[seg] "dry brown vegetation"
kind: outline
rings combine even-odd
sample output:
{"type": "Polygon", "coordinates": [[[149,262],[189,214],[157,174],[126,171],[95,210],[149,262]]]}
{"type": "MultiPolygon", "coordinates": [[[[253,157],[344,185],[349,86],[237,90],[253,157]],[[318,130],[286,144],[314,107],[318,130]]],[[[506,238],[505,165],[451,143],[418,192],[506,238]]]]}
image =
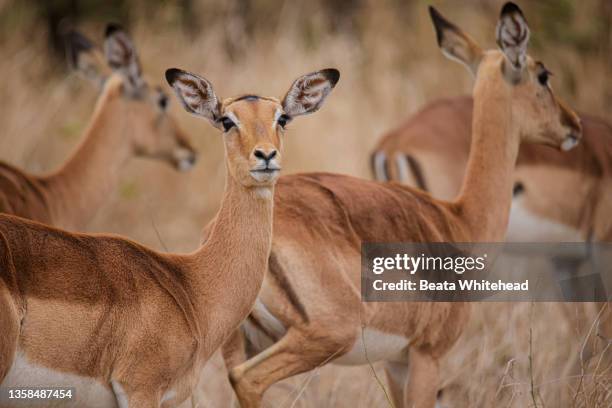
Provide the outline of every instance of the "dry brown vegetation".
{"type": "MultiPolygon", "coordinates": [[[[140,0],[123,7],[147,75],[161,83],[164,70],[172,65],[207,76],[222,97],[247,92],[281,96],[296,76],[327,66],[337,67],[342,73],[340,84],[320,113],[293,122],[285,140],[285,174],[321,170],[369,177],[369,152],[379,136],[429,100],[470,92],[471,79],[463,68],[444,59],[436,45],[424,1],[325,0],[308,2],[260,0],[244,10],[245,1],[195,2],[187,19],[177,2],[165,2],[158,6],[140,0]]],[[[583,334],[588,330],[590,322],[577,323],[571,316],[578,307],[563,308],[555,304],[475,305],[471,324],[444,364],[445,402],[449,407],[612,407],[611,369],[604,364],[587,368],[584,376],[575,370],[583,334]]],[[[61,163],[75,146],[93,108],[97,92],[77,76],[65,74],[61,60],[49,56],[45,25],[35,16],[33,2],[0,1],[0,159],[34,172],[46,171],[61,163]]],[[[201,120],[184,113],[174,98],[171,104],[200,153],[199,163],[190,174],[179,174],[164,165],[143,160],[132,160],[119,188],[90,225],[90,230],[120,233],[160,250],[187,251],[197,247],[200,231],[216,211],[224,184],[223,147],[218,132],[201,120]]],[[[555,74],[552,82],[562,97],[579,110],[607,117],[612,100],[612,33],[610,29],[611,6],[607,0],[557,1],[523,2],[535,38],[531,53],[544,61],[555,74]]],[[[370,367],[325,367],[274,386],[265,397],[271,407],[388,407],[388,402],[370,367]]],[[[484,45],[494,46],[494,28],[500,0],[434,2],[448,15],[484,45]]],[[[198,395],[202,407],[228,407],[232,397],[221,360],[217,355],[206,369],[198,395]]],[[[100,40],[106,12],[100,12],[78,25],[92,38],[100,40]]]]}

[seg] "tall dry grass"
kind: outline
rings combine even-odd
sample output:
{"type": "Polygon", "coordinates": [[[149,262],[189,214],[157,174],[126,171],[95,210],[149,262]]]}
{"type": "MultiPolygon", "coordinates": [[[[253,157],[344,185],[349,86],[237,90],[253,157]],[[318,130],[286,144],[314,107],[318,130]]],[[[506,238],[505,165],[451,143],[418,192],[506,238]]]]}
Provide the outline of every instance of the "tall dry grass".
{"type": "MultiPolygon", "coordinates": [[[[301,171],[328,171],[369,177],[368,154],[379,136],[425,103],[436,98],[471,92],[471,79],[461,66],[445,60],[438,50],[424,2],[362,1],[307,2],[262,0],[252,4],[247,19],[238,16],[239,0],[221,3],[208,0],[195,3],[191,20],[197,29],[185,32],[180,7],[175,1],[152,8],[140,0],[130,5],[130,30],[136,42],[147,75],[161,82],[165,68],[175,66],[206,75],[222,97],[245,92],[281,96],[296,76],[330,65],[342,71],[341,82],[320,113],[292,122],[285,141],[285,174],[301,171]]],[[[521,303],[476,305],[469,327],[443,366],[444,400],[449,407],[604,407],[612,405],[610,367],[590,368],[581,381],[574,368],[585,329],[572,317],[573,311],[558,305],[521,303]]],[[[61,163],[76,144],[92,110],[97,92],[75,75],[65,75],[58,61],[49,57],[44,25],[36,19],[30,3],[2,1],[0,5],[0,159],[34,172],[46,171],[61,163]]],[[[89,230],[119,233],[161,250],[186,251],[197,247],[201,229],[217,210],[224,184],[223,148],[219,133],[204,122],[184,113],[174,99],[171,106],[201,154],[197,167],[190,174],[179,174],[161,164],[143,160],[133,160],[124,173],[120,186],[91,224],[89,230]]],[[[535,40],[531,51],[555,73],[553,84],[561,96],[580,110],[609,118],[612,95],[609,18],[602,14],[601,1],[585,0],[578,2],[524,2],[535,40]],[[560,18],[553,13],[570,4],[571,13],[560,18]]],[[[387,402],[369,367],[325,367],[274,386],[265,396],[269,407],[385,407],[387,402]]],[[[494,46],[494,26],[501,1],[436,1],[441,10],[486,46],[494,46]]],[[[198,394],[203,407],[228,407],[232,396],[220,358],[216,356],[207,367],[198,394]]],[[[103,22],[94,19],[80,26],[91,37],[101,41],[103,22]]]]}

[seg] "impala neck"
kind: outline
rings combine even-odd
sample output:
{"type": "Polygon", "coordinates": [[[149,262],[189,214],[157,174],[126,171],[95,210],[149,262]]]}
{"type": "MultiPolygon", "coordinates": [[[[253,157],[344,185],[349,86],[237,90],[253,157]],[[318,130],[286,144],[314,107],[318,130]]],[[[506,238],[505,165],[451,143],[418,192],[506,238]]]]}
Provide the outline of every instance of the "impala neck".
{"type": "Polygon", "coordinates": [[[215,330],[210,330],[204,340],[206,344],[203,350],[209,350],[211,346],[217,345],[234,330],[248,314],[257,297],[267,269],[272,239],[273,201],[274,187],[247,188],[236,181],[228,168],[226,174],[226,186],[221,205],[208,239],[193,257],[195,261],[193,283],[196,292],[195,297],[202,327],[209,327],[214,320],[215,330]]]}
{"type": "Polygon", "coordinates": [[[466,175],[457,202],[461,215],[467,224],[473,241],[501,242],[505,239],[512,197],[513,173],[519,150],[520,138],[512,123],[511,96],[511,89],[501,80],[484,80],[477,82],[474,91],[474,111],[472,128],[473,130],[470,155],[467,166],[466,175]]]}
{"type": "Polygon", "coordinates": [[[106,92],[100,99],[82,141],[63,165],[51,174],[41,177],[48,193],[54,224],[63,228],[78,230],[84,228],[118,184],[121,168],[132,154],[132,149],[126,129],[128,128],[127,115],[122,110],[120,96],[112,92],[106,92]]]}

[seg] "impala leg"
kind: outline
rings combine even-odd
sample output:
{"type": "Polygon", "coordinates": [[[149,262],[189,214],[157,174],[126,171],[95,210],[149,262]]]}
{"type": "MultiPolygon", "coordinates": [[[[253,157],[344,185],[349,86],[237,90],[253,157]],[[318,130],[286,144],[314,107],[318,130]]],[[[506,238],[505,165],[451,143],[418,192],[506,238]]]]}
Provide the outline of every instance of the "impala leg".
{"type": "Polygon", "coordinates": [[[231,333],[232,334],[223,345],[221,350],[223,359],[228,372],[232,367],[236,367],[247,361],[246,348],[246,344],[244,334],[240,328],[231,333]]]}
{"type": "Polygon", "coordinates": [[[242,408],[255,408],[260,407],[264,392],[273,384],[284,379],[310,370],[315,368],[328,359],[336,352],[338,347],[333,346],[317,348],[315,351],[307,346],[315,344],[291,328],[278,342],[242,364],[230,370],[230,379],[242,408]]]}
{"type": "Polygon", "coordinates": [[[160,405],[159,399],[156,392],[132,391],[128,391],[119,381],[113,380],[111,383],[111,387],[115,395],[118,408],[142,408],[159,407],[160,405]]]}
{"type": "MultiPolygon", "coordinates": [[[[242,364],[247,360],[245,339],[244,334],[240,328],[237,328],[223,345],[221,351],[230,382],[233,385],[230,368],[236,367],[242,364]]],[[[238,402],[236,400],[237,396],[234,392],[235,396],[231,404],[232,408],[238,406],[238,402]]]]}
{"type": "Polygon", "coordinates": [[[437,396],[439,389],[439,365],[438,360],[434,358],[429,354],[417,349],[411,349],[409,359],[409,381],[407,382],[404,396],[405,400],[404,407],[417,408],[433,408],[436,406],[437,396]]]}
{"type": "Polygon", "coordinates": [[[386,362],[384,367],[389,387],[389,392],[395,408],[402,408],[404,405],[404,390],[408,381],[409,371],[409,364],[401,362],[386,362]]]}

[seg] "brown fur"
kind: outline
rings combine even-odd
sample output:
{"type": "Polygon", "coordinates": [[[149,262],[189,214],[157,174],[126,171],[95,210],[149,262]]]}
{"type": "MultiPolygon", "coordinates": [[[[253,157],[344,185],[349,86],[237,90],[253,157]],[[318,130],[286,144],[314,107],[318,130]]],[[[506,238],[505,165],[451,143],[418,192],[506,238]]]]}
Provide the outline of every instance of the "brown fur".
{"type": "MultiPolygon", "coordinates": [[[[459,197],[453,202],[437,201],[427,193],[395,183],[379,183],[333,174],[307,174],[282,177],[277,186],[272,249],[275,265],[269,275],[284,275],[283,279],[266,277],[253,314],[263,307],[286,329],[283,336],[248,360],[244,348],[249,340],[249,328],[245,325],[224,345],[223,354],[230,373],[230,379],[242,407],[260,407],[264,390],[280,380],[344,357],[360,341],[362,328],[406,339],[406,347],[400,350],[387,350],[398,354],[386,363],[390,372],[403,373],[389,376],[395,406],[426,408],[434,407],[439,384],[439,362],[458,338],[468,318],[468,306],[464,303],[362,303],[360,286],[361,242],[501,241],[505,233],[512,190],[512,173],[521,140],[560,145],[570,130],[579,137],[580,126],[571,110],[566,113],[575,120],[564,124],[558,112],[565,111],[548,88],[540,105],[533,94],[540,91],[530,73],[537,68],[531,58],[521,81],[513,85],[503,75],[504,55],[497,51],[482,52],[466,34],[453,36],[452,48],[457,49],[460,40],[467,49],[461,54],[475,60],[464,61],[467,67],[478,67],[474,97],[477,102],[474,118],[472,147],[466,179],[459,197]],[[287,292],[289,285],[297,293],[304,312],[300,311],[287,292]],[[526,130],[535,126],[542,128],[535,136],[526,130]]],[[[442,26],[442,38],[446,27],[457,28],[448,24],[442,26]]]]}

